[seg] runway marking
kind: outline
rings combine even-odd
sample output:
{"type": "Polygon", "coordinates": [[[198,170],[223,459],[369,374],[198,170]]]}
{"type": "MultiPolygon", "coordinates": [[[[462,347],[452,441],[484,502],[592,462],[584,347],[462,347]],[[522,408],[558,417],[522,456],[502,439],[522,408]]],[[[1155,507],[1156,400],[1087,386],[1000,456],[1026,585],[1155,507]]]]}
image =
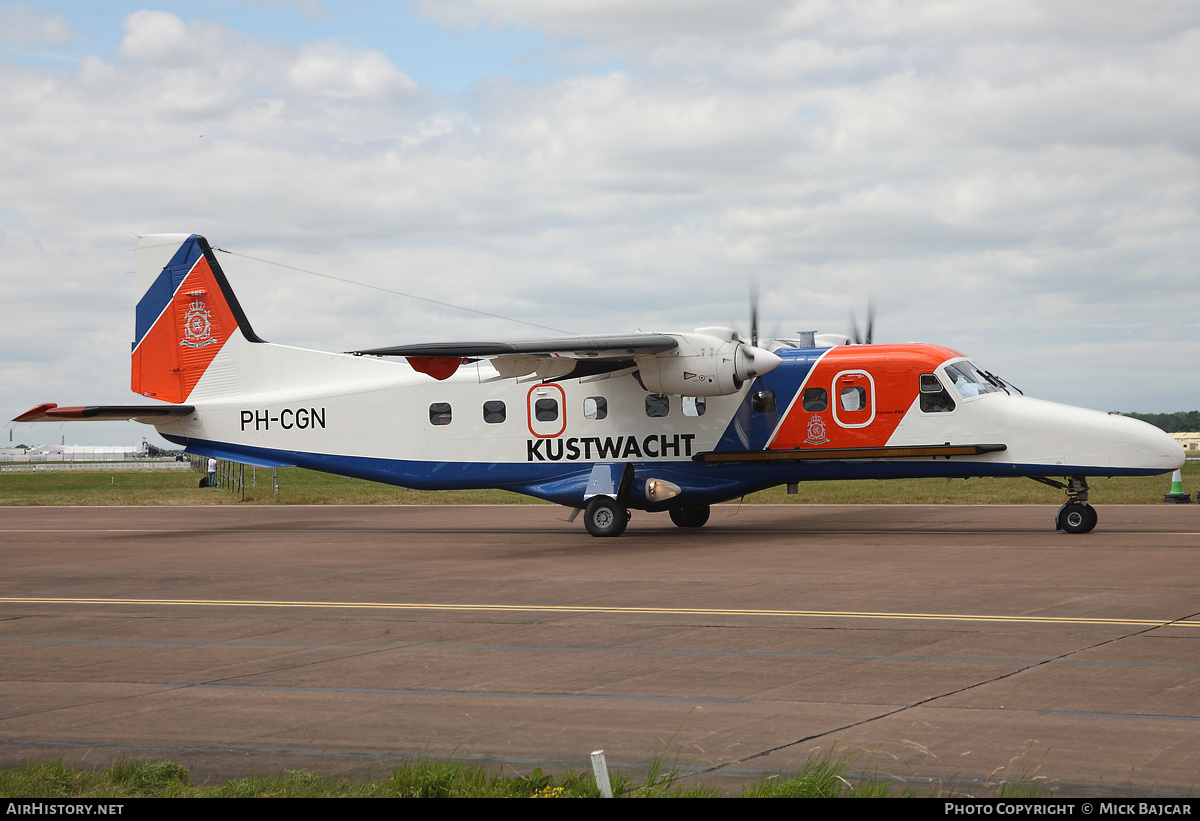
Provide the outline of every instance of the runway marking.
{"type": "Polygon", "coordinates": [[[0,597],[1,604],[109,605],[207,607],[287,608],[348,609],[407,611],[493,612],[563,614],[617,614],[760,617],[777,618],[818,618],[935,621],[1077,625],[1110,625],[1154,628],[1169,626],[1200,627],[1200,621],[1164,619],[1135,619],[963,614],[899,613],[856,611],[782,610],[749,609],[534,605],[294,601],[101,598],[0,597]]]}
{"type": "Polygon", "coordinates": [[[1097,718],[1106,718],[1173,721],[1200,721],[1200,717],[1179,715],[1145,714],[1132,714],[1089,712],[1045,711],[1042,715],[1053,716],[1097,718]]]}
{"type": "MultiPolygon", "coordinates": [[[[13,644],[154,647],[218,647],[232,650],[261,648],[363,650],[493,652],[635,655],[801,659],[825,659],[908,662],[960,662],[998,664],[1036,664],[1042,660],[1035,658],[972,656],[933,656],[857,653],[836,653],[650,649],[615,647],[558,647],[405,643],[379,643],[275,642],[239,640],[217,641],[47,638],[0,637],[0,644],[13,644]]],[[[1074,661],[1052,660],[1052,664],[1068,666],[1146,669],[1171,669],[1200,670],[1200,664],[1186,664],[1074,661]]]]}
{"type": "Polygon", "coordinates": [[[427,690],[412,690],[369,688],[341,688],[321,687],[197,684],[193,685],[169,686],[171,690],[183,689],[192,690],[206,689],[277,692],[352,693],[412,696],[458,696],[504,698],[571,699],[727,704],[746,704],[746,699],[737,699],[702,697],[647,696],[627,695],[572,693],[556,693],[497,691],[427,690]]]}

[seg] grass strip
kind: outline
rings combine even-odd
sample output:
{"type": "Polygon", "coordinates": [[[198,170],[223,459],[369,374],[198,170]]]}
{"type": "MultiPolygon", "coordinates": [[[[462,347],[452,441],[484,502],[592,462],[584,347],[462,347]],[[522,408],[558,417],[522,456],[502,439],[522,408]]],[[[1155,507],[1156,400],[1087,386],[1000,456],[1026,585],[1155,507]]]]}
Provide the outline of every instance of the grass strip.
{"type": "MultiPolygon", "coordinates": [[[[57,760],[36,762],[17,768],[0,768],[0,797],[14,799],[242,798],[478,798],[592,798],[600,796],[591,773],[571,770],[561,774],[545,774],[538,768],[525,775],[505,775],[451,759],[415,761],[397,767],[383,778],[360,780],[323,776],[304,770],[290,770],[280,774],[236,778],[217,784],[195,784],[187,768],[171,761],[135,760],[115,763],[103,770],[87,770],[70,767],[57,760]]],[[[740,798],[778,797],[967,797],[971,794],[961,787],[950,790],[934,782],[918,788],[874,775],[851,777],[848,772],[856,757],[852,754],[837,756],[825,755],[811,757],[799,772],[768,776],[741,789],[740,798]]],[[[723,798],[721,789],[684,777],[678,765],[667,765],[664,755],[653,758],[642,777],[619,771],[610,775],[615,798],[723,798]]],[[[1010,798],[1043,798],[1052,795],[1050,787],[1029,778],[1010,783],[1003,780],[982,785],[982,794],[1010,798]]]]}

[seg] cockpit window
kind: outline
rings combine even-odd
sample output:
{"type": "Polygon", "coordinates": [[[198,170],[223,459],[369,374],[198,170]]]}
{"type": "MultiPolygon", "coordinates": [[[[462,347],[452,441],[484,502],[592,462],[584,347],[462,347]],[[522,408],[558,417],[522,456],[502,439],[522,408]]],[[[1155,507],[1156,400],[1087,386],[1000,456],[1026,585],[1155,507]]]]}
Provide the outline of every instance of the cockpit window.
{"type": "Polygon", "coordinates": [[[990,380],[972,363],[967,360],[944,366],[946,374],[953,383],[961,396],[966,399],[989,393],[1004,391],[998,381],[994,382],[990,380]]]}

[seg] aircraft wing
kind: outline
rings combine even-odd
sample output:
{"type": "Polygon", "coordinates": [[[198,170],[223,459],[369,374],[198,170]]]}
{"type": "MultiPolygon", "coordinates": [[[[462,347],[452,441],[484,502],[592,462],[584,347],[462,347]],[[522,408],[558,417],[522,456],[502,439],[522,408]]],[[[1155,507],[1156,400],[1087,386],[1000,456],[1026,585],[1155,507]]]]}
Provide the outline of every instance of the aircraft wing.
{"type": "Polygon", "coordinates": [[[588,336],[542,339],[473,342],[440,342],[369,349],[350,352],[356,355],[405,357],[414,369],[439,379],[447,379],[465,359],[490,358],[502,377],[520,376],[536,372],[543,378],[579,377],[608,373],[634,366],[634,357],[658,354],[678,347],[679,341],[671,335],[647,333],[623,335],[588,336]]]}
{"type": "Polygon", "coordinates": [[[186,416],[194,411],[194,405],[160,405],[78,406],[60,407],[54,403],[43,403],[16,417],[13,421],[20,422],[81,420],[104,421],[146,419],[186,416]]]}
{"type": "Polygon", "coordinates": [[[670,335],[646,333],[625,335],[589,336],[543,339],[467,342],[440,342],[379,348],[351,352],[356,355],[420,357],[477,357],[488,358],[507,355],[562,356],[573,358],[625,358],[662,352],[678,347],[678,340],[670,335]]]}

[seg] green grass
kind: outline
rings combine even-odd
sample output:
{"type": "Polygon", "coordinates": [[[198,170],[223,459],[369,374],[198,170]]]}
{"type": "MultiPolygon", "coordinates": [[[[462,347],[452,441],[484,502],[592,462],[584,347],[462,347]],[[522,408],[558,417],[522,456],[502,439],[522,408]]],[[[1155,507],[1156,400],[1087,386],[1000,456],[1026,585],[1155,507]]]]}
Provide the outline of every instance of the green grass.
{"type": "MultiPolygon", "coordinates": [[[[113,764],[105,770],[91,771],[67,767],[60,761],[43,761],[16,768],[0,769],[0,796],[7,798],[33,798],[44,799],[165,797],[194,798],[315,798],[395,797],[438,798],[454,797],[571,798],[600,797],[591,772],[544,775],[539,768],[525,775],[505,775],[453,760],[415,761],[396,768],[387,777],[365,780],[327,777],[303,770],[233,779],[219,784],[196,785],[185,767],[169,761],[155,762],[137,760],[113,764]]],[[[621,797],[719,797],[719,790],[702,784],[678,784],[676,774],[652,767],[644,781],[622,772],[612,774],[614,793],[621,797]]]]}
{"type": "Polygon", "coordinates": [[[741,792],[742,798],[865,798],[916,797],[920,794],[914,787],[908,786],[897,787],[892,781],[875,776],[868,776],[852,781],[844,775],[853,757],[848,756],[836,760],[828,757],[810,759],[799,773],[768,776],[758,783],[747,786],[741,792]]]}
{"type": "MultiPolygon", "coordinates": [[[[571,770],[559,775],[543,774],[540,768],[523,775],[506,775],[451,759],[416,761],[397,767],[387,776],[365,780],[329,777],[302,770],[232,779],[218,784],[195,784],[187,768],[170,761],[149,762],[141,759],[113,764],[104,770],[74,769],[58,761],[41,761],[18,768],[0,768],[0,797],[36,799],[131,798],[371,798],[394,797],[437,798],[466,797],[548,798],[584,798],[600,796],[591,773],[571,770]]],[[[926,784],[923,791],[876,776],[852,777],[847,773],[856,755],[811,757],[799,772],[769,776],[740,790],[740,797],[899,797],[969,795],[961,788],[948,789],[937,783],[926,784]]],[[[684,777],[676,767],[666,766],[664,757],[656,755],[641,778],[619,770],[610,774],[615,797],[722,798],[720,789],[684,777]]],[[[983,794],[1014,798],[1042,798],[1051,795],[1050,787],[1025,781],[1007,783],[984,784],[983,794]]]]}
{"type": "MultiPolygon", "coordinates": [[[[502,490],[418,491],[295,468],[279,469],[279,494],[271,491],[271,470],[246,471],[246,501],[242,503],[241,494],[219,489],[198,489],[199,474],[190,470],[68,470],[58,466],[53,470],[0,473],[0,505],[211,505],[234,504],[540,504],[539,500],[502,490]],[[258,488],[250,487],[253,473],[258,477],[258,488]]],[[[800,483],[797,495],[788,495],[783,486],[747,496],[745,503],[800,504],[1060,504],[1066,499],[1062,491],[1025,479],[988,478],[964,480],[927,479],[882,481],[878,480],[800,483]]],[[[1090,480],[1093,504],[1159,503],[1170,488],[1170,476],[1103,478],[1090,480]]],[[[1193,494],[1200,485],[1200,460],[1190,460],[1183,469],[1185,490],[1193,494]]]]}
{"type": "Polygon", "coordinates": [[[53,472],[45,471],[0,474],[0,505],[215,505],[238,504],[473,504],[542,503],[529,497],[498,490],[438,492],[418,491],[295,468],[279,468],[279,494],[272,493],[270,469],[245,469],[246,501],[242,501],[241,493],[219,488],[197,488],[201,474],[191,470],[146,469],[140,470],[66,470],[58,468],[53,472]],[[257,473],[257,488],[252,487],[252,478],[257,473]]]}

